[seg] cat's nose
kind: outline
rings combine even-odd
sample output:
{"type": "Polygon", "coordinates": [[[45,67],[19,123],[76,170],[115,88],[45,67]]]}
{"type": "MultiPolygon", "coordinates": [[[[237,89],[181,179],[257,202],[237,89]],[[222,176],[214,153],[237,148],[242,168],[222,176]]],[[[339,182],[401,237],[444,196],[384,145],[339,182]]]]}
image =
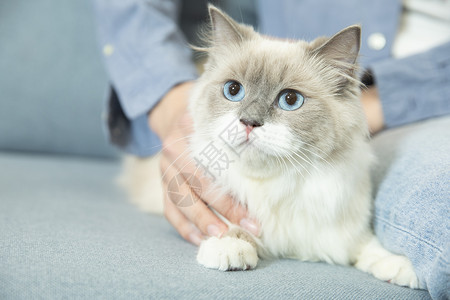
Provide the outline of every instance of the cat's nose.
{"type": "Polygon", "coordinates": [[[249,140],[249,135],[252,130],[256,127],[259,127],[263,125],[263,124],[264,123],[253,120],[244,119],[240,119],[240,122],[246,126],[245,128],[247,137],[247,140],[249,140]]]}
{"type": "Polygon", "coordinates": [[[246,126],[253,127],[251,128],[258,127],[259,127],[263,125],[265,123],[254,120],[250,120],[242,118],[241,120],[240,118],[240,122],[246,126]]]}

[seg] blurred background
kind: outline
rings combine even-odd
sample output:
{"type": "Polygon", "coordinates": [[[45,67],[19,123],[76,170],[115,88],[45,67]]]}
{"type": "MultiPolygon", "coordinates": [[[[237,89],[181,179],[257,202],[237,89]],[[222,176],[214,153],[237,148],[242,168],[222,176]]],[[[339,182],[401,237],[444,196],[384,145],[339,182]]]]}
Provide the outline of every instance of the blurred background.
{"type": "Polygon", "coordinates": [[[101,118],[107,94],[108,82],[101,59],[96,39],[96,30],[91,1],[85,0],[74,1],[66,0],[56,1],[48,0],[30,1],[0,1],[0,151],[51,154],[76,155],[110,159],[117,157],[117,153],[108,143],[104,135],[101,118]]]}
{"type": "MultiPolygon", "coordinates": [[[[42,0],[36,1],[17,0],[0,2],[0,151],[11,153],[72,155],[116,160],[120,153],[108,143],[105,122],[105,109],[109,90],[108,78],[101,57],[102,48],[97,40],[96,23],[92,0],[42,0]]],[[[198,36],[193,34],[206,17],[206,5],[200,1],[198,5],[186,6],[182,11],[194,17],[182,19],[181,25],[190,42],[198,44],[198,36]]],[[[251,1],[246,0],[236,5],[238,1],[210,1],[223,7],[236,19],[243,20],[243,16],[247,16],[246,22],[256,24],[256,17],[251,8],[251,1]]]]}

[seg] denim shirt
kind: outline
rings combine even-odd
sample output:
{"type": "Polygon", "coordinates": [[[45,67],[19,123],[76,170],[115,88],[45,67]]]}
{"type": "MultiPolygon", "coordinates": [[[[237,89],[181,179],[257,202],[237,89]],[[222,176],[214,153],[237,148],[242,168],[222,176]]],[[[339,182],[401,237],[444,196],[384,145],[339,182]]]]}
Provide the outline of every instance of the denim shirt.
{"type": "MultiPolygon", "coordinates": [[[[400,0],[384,0],[370,1],[348,0],[333,1],[329,0],[282,0],[276,1],[264,0],[254,1],[250,0],[232,1],[228,0],[217,3],[238,20],[258,25],[256,29],[265,34],[280,37],[310,40],[323,35],[330,36],[347,26],[354,24],[362,24],[362,38],[360,62],[363,67],[371,70],[382,102],[385,126],[389,128],[424,119],[450,113],[450,42],[423,53],[401,59],[391,58],[391,48],[396,34],[401,12],[400,0]]],[[[95,0],[99,37],[103,50],[104,58],[114,93],[108,111],[110,139],[128,152],[140,156],[152,155],[160,149],[160,140],[148,126],[148,113],[169,90],[177,84],[197,78],[197,73],[193,63],[186,36],[192,36],[196,26],[190,26],[198,20],[204,20],[206,13],[206,1],[156,0],[95,0]]]]}

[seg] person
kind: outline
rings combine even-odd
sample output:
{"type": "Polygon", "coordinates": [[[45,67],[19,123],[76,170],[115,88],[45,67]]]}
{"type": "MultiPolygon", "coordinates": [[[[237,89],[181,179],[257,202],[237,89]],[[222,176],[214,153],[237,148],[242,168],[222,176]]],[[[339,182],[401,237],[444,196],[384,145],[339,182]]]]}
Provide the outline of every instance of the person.
{"type": "MultiPolygon", "coordinates": [[[[290,0],[276,1],[246,1],[222,1],[217,3],[237,19],[247,16],[247,22],[258,26],[260,32],[274,37],[312,40],[317,36],[330,35],[347,26],[358,23],[363,27],[360,64],[365,71],[362,80],[368,87],[362,90],[361,100],[372,134],[399,126],[450,114],[450,1],[402,1],[398,0],[362,1],[341,0],[337,1],[290,0]]],[[[187,41],[198,19],[204,20],[207,1],[151,0],[144,1],[96,0],[96,7],[100,40],[103,46],[104,57],[112,85],[108,121],[111,141],[134,155],[145,157],[162,150],[161,165],[163,173],[195,172],[195,163],[186,164],[187,137],[192,129],[187,109],[189,91],[198,75],[187,41]]],[[[205,198],[188,207],[178,207],[165,194],[165,216],[183,238],[198,245],[205,236],[219,236],[227,231],[227,226],[211,211],[210,206],[234,223],[239,224],[254,234],[259,235],[258,221],[249,219],[244,207],[235,205],[229,196],[214,202],[205,198]]],[[[445,216],[442,222],[424,230],[437,233],[444,227],[443,235],[432,234],[432,253],[424,262],[420,260],[416,241],[392,247],[410,257],[417,270],[422,286],[427,287],[432,295],[447,295],[441,284],[447,285],[450,272],[448,260],[440,260],[449,250],[450,226],[445,216]],[[436,274],[444,277],[436,280],[436,274]]],[[[449,216],[448,199],[442,191],[436,195],[428,194],[421,201],[430,205],[439,202],[442,215],[449,216]]],[[[378,236],[395,236],[395,227],[384,223],[375,228],[378,236]]],[[[405,213],[411,219],[419,218],[416,212],[410,214],[407,206],[395,211],[389,211],[386,218],[405,213]]],[[[378,193],[376,201],[389,207],[395,199],[386,195],[387,201],[378,200],[378,193]]],[[[402,225],[410,234],[414,234],[413,221],[402,225]]],[[[410,175],[406,170],[399,179],[407,182],[410,175]]],[[[387,207],[380,207],[376,204],[376,216],[387,207]]],[[[170,176],[165,176],[163,185],[166,190],[170,176]]],[[[207,178],[201,178],[203,186],[210,184],[207,178]]],[[[420,231],[416,237],[428,243],[420,231]]],[[[448,172],[440,180],[449,180],[448,172]]],[[[392,238],[392,244],[399,239],[392,238]]]]}

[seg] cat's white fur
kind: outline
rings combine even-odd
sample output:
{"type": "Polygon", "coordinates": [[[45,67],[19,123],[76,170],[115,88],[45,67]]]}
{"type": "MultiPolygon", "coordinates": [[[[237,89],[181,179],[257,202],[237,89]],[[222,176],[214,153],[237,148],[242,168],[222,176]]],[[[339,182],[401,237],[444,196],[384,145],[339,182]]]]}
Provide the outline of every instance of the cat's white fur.
{"type": "Polygon", "coordinates": [[[160,154],[151,157],[145,158],[130,156],[126,156],[123,161],[123,170],[121,175],[116,182],[128,192],[130,201],[137,205],[142,211],[159,214],[163,214],[163,192],[161,184],[161,176],[159,166],[160,154]]]}
{"type": "MultiPolygon", "coordinates": [[[[196,259],[206,267],[224,270],[253,268],[257,265],[258,257],[269,257],[292,258],[307,261],[323,261],[333,264],[352,265],[381,279],[417,289],[418,281],[411,262],[405,257],[392,254],[383,248],[371,231],[370,224],[372,204],[369,171],[373,158],[365,133],[366,129],[358,124],[364,121],[356,104],[337,105],[327,113],[340,116],[331,119],[337,128],[348,128],[345,132],[336,131],[334,139],[341,139],[346,148],[337,155],[330,155],[326,145],[314,146],[291,132],[290,123],[286,121],[266,121],[262,127],[255,127],[248,137],[242,135],[230,144],[218,137],[223,134],[224,126],[237,127],[242,132],[246,127],[240,122],[235,110],[225,109],[216,109],[221,115],[203,119],[210,112],[205,104],[205,95],[211,82],[215,82],[218,70],[210,62],[208,80],[199,80],[191,96],[190,110],[194,118],[194,134],[190,144],[192,155],[198,157],[211,141],[229,157],[232,163],[216,177],[214,192],[218,197],[224,193],[231,193],[242,205],[246,205],[251,216],[260,221],[262,235],[258,238],[244,232],[240,235],[227,235],[221,238],[212,237],[202,242],[196,259]],[[292,148],[303,149],[302,155],[292,153],[292,148]],[[234,151],[245,145],[245,149],[238,154],[234,151]]],[[[134,195],[134,199],[146,210],[155,212],[155,204],[147,205],[149,197],[157,200],[154,187],[149,188],[151,182],[158,182],[154,175],[158,173],[156,159],[139,160],[130,158],[127,162],[127,172],[122,181],[134,195]]],[[[291,46],[280,49],[280,41],[255,37],[250,47],[267,51],[291,51],[291,46]]],[[[233,20],[211,6],[210,11],[214,15],[216,26],[224,26],[233,20]]],[[[236,30],[237,24],[231,23],[231,30],[236,30]]],[[[247,28],[241,28],[244,34],[250,33],[247,28]]],[[[242,231],[234,225],[230,224],[230,228],[242,231]]],[[[320,97],[327,97],[326,90],[320,97]]]]}

